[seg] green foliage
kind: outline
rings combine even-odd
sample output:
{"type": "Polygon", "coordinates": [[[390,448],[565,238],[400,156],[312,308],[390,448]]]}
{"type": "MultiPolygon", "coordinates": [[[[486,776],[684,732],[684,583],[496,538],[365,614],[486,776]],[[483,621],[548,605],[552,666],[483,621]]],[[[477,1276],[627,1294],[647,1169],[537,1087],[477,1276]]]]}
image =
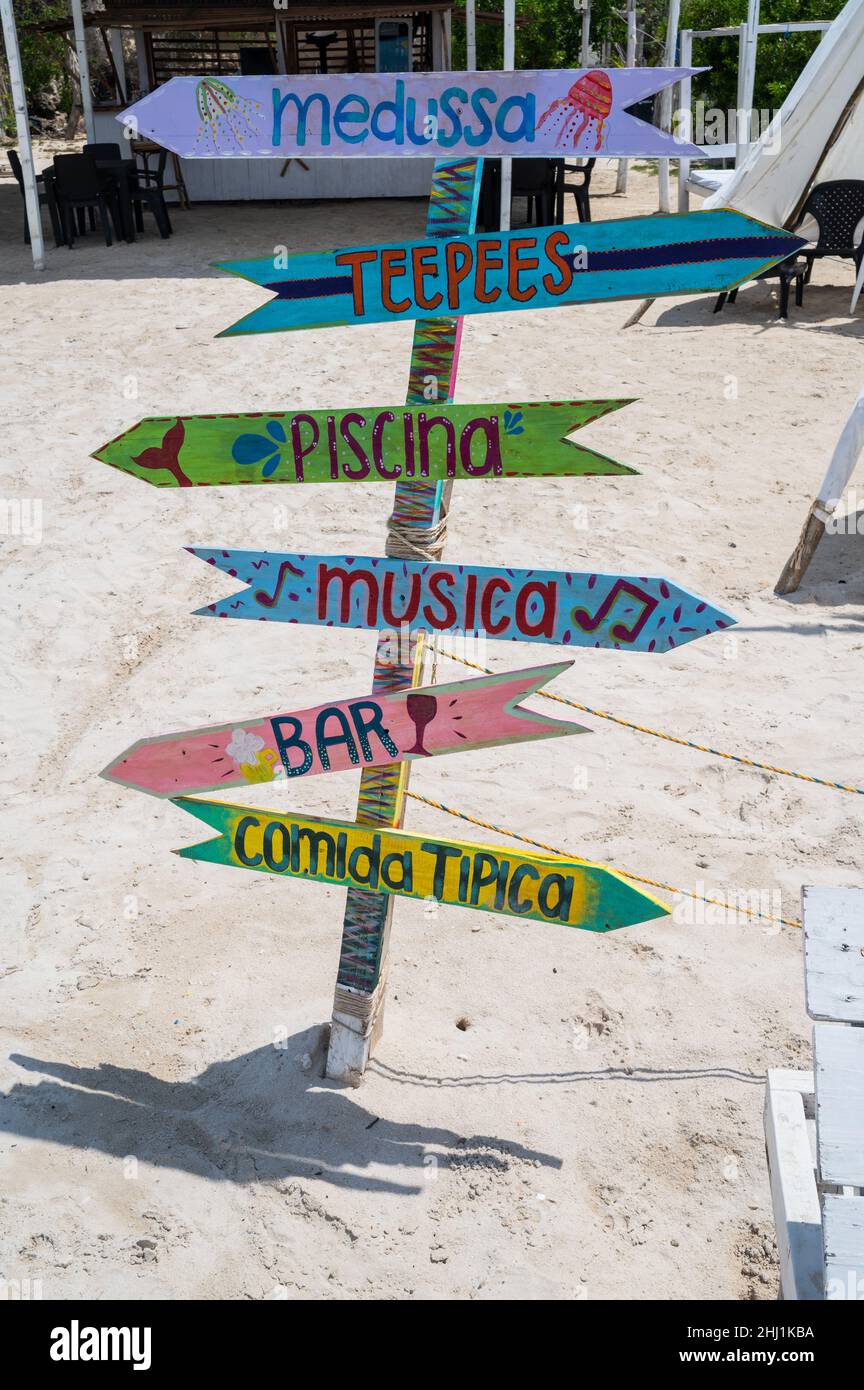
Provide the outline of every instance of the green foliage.
{"type": "MultiPolygon", "coordinates": [[[[517,0],[517,19],[529,21],[516,27],[516,68],[552,68],[578,65],[578,56],[580,52],[582,13],[574,7],[573,0],[517,0]]],[[[501,69],[503,54],[503,26],[478,21],[476,28],[477,40],[477,65],[479,69],[501,69]]],[[[592,42],[596,41],[595,36],[606,36],[615,8],[614,0],[597,0],[592,6],[592,42]]],[[[465,28],[456,11],[453,18],[453,46],[452,65],[455,71],[466,68],[465,28]]],[[[488,12],[503,12],[503,0],[479,0],[478,9],[488,12]]]]}
{"type": "MultiPolygon", "coordinates": [[[[581,11],[574,8],[573,0],[517,0],[517,17],[531,20],[516,30],[516,66],[528,68],[578,67],[581,47],[581,11]]],[[[779,108],[815,48],[819,35],[762,36],[759,41],[754,102],[756,108],[779,108]]],[[[694,82],[694,100],[704,101],[706,107],[735,108],[737,92],[738,44],[734,37],[694,41],[694,66],[710,66],[712,70],[694,82]]],[[[607,43],[610,66],[622,64],[626,50],[625,0],[593,0],[591,18],[591,44],[596,53],[607,43]]],[[[681,28],[703,29],[736,26],[747,19],[747,0],[682,0],[681,28]]],[[[845,0],[762,0],[761,23],[776,23],[833,19],[843,7],[845,0]]],[[[662,64],[668,0],[648,0],[637,4],[637,25],[644,35],[643,65],[662,64]]],[[[501,68],[503,33],[501,26],[477,22],[477,64],[480,69],[501,68]]],[[[464,22],[453,15],[453,69],[466,67],[464,22]]],[[[502,11],[502,0],[479,0],[478,9],[502,11]]]]}
{"type": "MultiPolygon", "coordinates": [[[[69,19],[68,0],[15,0],[14,6],[26,93],[31,114],[69,108],[71,93],[65,62],[66,44],[62,35],[38,33],[24,26],[53,19],[69,19]]],[[[8,82],[0,84],[0,95],[5,98],[0,114],[0,125],[6,134],[14,133],[14,119],[8,82]]],[[[5,69],[5,50],[1,58],[5,69]]]]}
{"type": "MultiPolygon", "coordinates": [[[[775,109],[780,106],[817,45],[819,34],[791,34],[787,35],[764,35],[759,38],[753,106],[757,109],[775,109]]],[[[737,93],[738,44],[733,37],[694,41],[693,66],[711,66],[711,71],[694,83],[694,99],[704,101],[707,107],[735,108],[737,93]]],[[[700,29],[734,26],[745,22],[747,17],[747,0],[683,0],[681,27],[700,29]]],[[[834,19],[844,6],[845,0],[762,0],[760,23],[779,23],[834,19]]]]}

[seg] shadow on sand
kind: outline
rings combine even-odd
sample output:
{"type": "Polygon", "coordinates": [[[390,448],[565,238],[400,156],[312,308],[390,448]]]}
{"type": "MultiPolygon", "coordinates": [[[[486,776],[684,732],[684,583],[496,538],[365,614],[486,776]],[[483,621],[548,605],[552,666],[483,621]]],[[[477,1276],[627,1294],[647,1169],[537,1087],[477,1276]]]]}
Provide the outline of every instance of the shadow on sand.
{"type": "Polygon", "coordinates": [[[546,1167],[561,1168],[561,1159],[494,1136],[463,1136],[445,1128],[381,1119],[358,1102],[357,1092],[320,1082],[326,1031],[319,1027],[287,1038],[284,1048],[268,1045],[243,1056],[209,1066],[200,1076],[188,1081],[166,1081],[139,1070],[103,1064],[92,1069],[15,1054],[10,1059],[22,1069],[52,1077],[34,1085],[16,1084],[3,1099],[2,1126],[5,1132],[74,1147],[239,1184],[314,1176],[337,1187],[406,1194],[423,1191],[424,1158],[431,1147],[446,1150],[437,1157],[442,1166],[482,1148],[485,1164],[507,1169],[511,1157],[537,1160],[546,1167]],[[308,1053],[313,1065],[304,1072],[297,1059],[308,1053]],[[391,1177],[379,1175],[388,1166],[399,1171],[391,1177]]]}
{"type": "MultiPolygon", "coordinates": [[[[845,514],[834,518],[819,543],[798,590],[788,595],[778,596],[792,608],[826,607],[864,603],[864,508],[855,509],[856,476],[853,472],[847,503],[851,509],[845,514]]],[[[857,497],[864,493],[864,465],[857,485],[857,497]]],[[[864,605],[854,627],[859,631],[864,623],[864,605]]],[[[797,535],[790,538],[789,551],[791,552],[797,539],[797,535]]],[[[803,525],[808,510],[805,505],[800,516],[803,525]]]]}
{"type": "Polygon", "coordinates": [[[773,328],[792,332],[805,330],[831,334],[854,339],[864,339],[864,312],[859,311],[853,318],[849,313],[849,305],[855,276],[849,274],[847,286],[845,268],[838,267],[837,277],[843,279],[842,285],[808,284],[805,290],[804,303],[800,308],[791,302],[788,319],[779,319],[778,279],[750,283],[740,290],[735,304],[727,303],[719,314],[713,312],[717,299],[716,294],[688,300],[665,307],[655,308],[654,326],[672,328],[724,328],[743,324],[765,331],[773,328]]]}

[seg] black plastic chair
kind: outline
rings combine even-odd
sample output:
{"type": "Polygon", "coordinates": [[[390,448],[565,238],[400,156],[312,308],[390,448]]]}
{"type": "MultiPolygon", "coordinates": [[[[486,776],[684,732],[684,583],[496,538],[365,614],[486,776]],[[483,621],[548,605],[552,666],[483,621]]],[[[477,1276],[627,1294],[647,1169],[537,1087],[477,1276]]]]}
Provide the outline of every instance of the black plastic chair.
{"type": "MultiPolygon", "coordinates": [[[[790,285],[795,282],[797,306],[802,306],[804,287],[810,280],[815,259],[827,256],[852,259],[854,263],[856,276],[864,256],[864,234],[858,245],[854,244],[855,230],[864,217],[864,180],[838,180],[818,184],[811,190],[793,229],[798,228],[807,218],[817,222],[818,234],[815,246],[806,249],[790,262],[784,262],[756,277],[760,280],[780,277],[780,318],[787,318],[790,285]]],[[[721,311],[727,299],[734,304],[738,290],[719,294],[714,307],[715,314],[721,311]]]]}
{"type": "MultiPolygon", "coordinates": [[[[36,174],[37,190],[39,205],[48,207],[55,244],[58,248],[63,242],[62,229],[54,195],[53,181],[49,173],[47,179],[44,174],[36,174]],[[41,190],[38,185],[42,184],[41,190]]],[[[17,151],[11,148],[7,153],[9,163],[23,199],[25,199],[24,220],[24,242],[29,245],[31,241],[23,178],[23,171],[17,151]]]]}
{"type": "Polygon", "coordinates": [[[155,169],[145,168],[138,168],[129,190],[134,210],[137,231],[143,231],[142,207],[147,206],[154,216],[162,239],[169,237],[173,230],[164,196],[164,180],[168,151],[160,150],[155,169]]]}
{"type": "Polygon", "coordinates": [[[484,158],[483,163],[477,217],[477,229],[488,232],[500,229],[500,158],[484,158]]]}
{"type": "MultiPolygon", "coordinates": [[[[65,245],[72,247],[75,239],[75,213],[98,210],[106,245],[112,246],[111,222],[117,230],[120,225],[120,214],[116,196],[100,176],[92,154],[57,155],[54,160],[54,174],[55,194],[60,214],[65,245]]],[[[79,231],[83,230],[79,222],[79,231]]]]}
{"type": "Polygon", "coordinates": [[[559,160],[547,158],[516,158],[512,160],[511,189],[513,196],[523,196],[527,198],[528,222],[538,226],[548,226],[554,222],[559,160]]]}
{"type": "Polygon", "coordinates": [[[596,158],[591,157],[582,165],[571,165],[563,161],[559,188],[557,221],[563,222],[564,193],[572,191],[575,201],[579,220],[583,222],[591,222],[591,215],[589,189],[596,158]],[[568,181],[568,177],[578,178],[578,182],[568,181]]]}
{"type": "MultiPolygon", "coordinates": [[[[539,226],[550,225],[554,222],[559,178],[558,167],[564,161],[550,158],[513,158],[511,170],[511,196],[525,196],[528,202],[528,222],[539,226]]],[[[487,232],[500,230],[501,160],[497,158],[488,158],[483,160],[483,170],[478,208],[477,227],[487,232]]]]}
{"type": "Polygon", "coordinates": [[[100,143],[88,143],[83,146],[83,152],[91,156],[96,160],[118,160],[123,157],[119,143],[100,143]]]}
{"type": "Polygon", "coordinates": [[[864,219],[864,180],[835,180],[816,185],[811,191],[803,208],[798,225],[809,217],[816,221],[819,230],[815,247],[806,249],[801,253],[807,262],[806,284],[810,280],[815,259],[827,256],[852,259],[857,273],[864,255],[864,236],[855,246],[854,236],[859,223],[864,219]]]}
{"type": "MultiPolygon", "coordinates": [[[[807,269],[805,262],[796,256],[791,262],[784,262],[755,277],[756,280],[766,280],[772,278],[780,278],[780,296],[779,317],[785,320],[788,316],[789,295],[793,282],[795,286],[795,302],[798,307],[802,307],[804,286],[806,281],[807,269]]],[[[719,314],[728,298],[729,304],[737,301],[738,287],[731,291],[721,292],[715,304],[713,312],[719,314]]]]}
{"type": "MultiPolygon", "coordinates": [[[[86,143],[83,147],[83,153],[90,155],[95,161],[104,160],[120,160],[122,156],[119,143],[105,142],[96,142],[94,143],[86,143]]],[[[95,229],[94,209],[89,208],[90,229],[95,229]]],[[[79,211],[78,216],[79,231],[84,232],[83,217],[83,211],[79,211]]],[[[110,195],[110,188],[105,191],[110,195]]]]}

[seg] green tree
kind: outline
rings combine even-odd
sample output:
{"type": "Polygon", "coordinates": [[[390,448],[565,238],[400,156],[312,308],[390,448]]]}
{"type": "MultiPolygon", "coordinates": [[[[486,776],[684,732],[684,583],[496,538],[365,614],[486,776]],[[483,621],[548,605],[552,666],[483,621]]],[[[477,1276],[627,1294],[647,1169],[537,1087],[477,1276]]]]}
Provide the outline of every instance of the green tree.
{"type": "MultiPolygon", "coordinates": [[[[779,107],[817,46],[819,34],[760,35],[758,46],[753,105],[758,109],[775,109],[779,107]]],[[[729,37],[694,41],[693,56],[694,66],[708,65],[712,70],[694,83],[694,98],[705,102],[706,106],[727,110],[735,107],[737,97],[738,41],[729,37]]],[[[693,29],[706,29],[739,25],[747,20],[747,0],[683,0],[681,26],[693,29]]],[[[844,6],[845,0],[762,0],[760,23],[782,23],[834,19],[844,6]]]]}
{"type": "MultiPolygon", "coordinates": [[[[36,32],[29,25],[57,19],[69,19],[68,0],[13,0],[28,106],[31,114],[49,113],[57,109],[67,110],[72,99],[66,64],[66,42],[61,34],[36,32]]],[[[0,84],[3,100],[0,122],[5,133],[12,134],[15,128],[4,49],[2,54],[5,82],[0,84]]]]}
{"type": "MultiPolygon", "coordinates": [[[[570,0],[517,0],[516,16],[529,22],[516,28],[516,65],[525,68],[578,67],[581,47],[581,13],[570,0]]],[[[819,35],[793,34],[759,38],[754,104],[758,109],[779,107],[817,45],[819,35]]],[[[737,92],[738,44],[733,37],[694,42],[694,65],[712,68],[694,83],[694,98],[721,109],[735,108],[737,92]]],[[[591,42],[595,53],[606,44],[611,66],[623,63],[626,50],[626,0],[593,0],[591,18],[591,42]]],[[[703,29],[736,26],[747,19],[747,0],[682,0],[681,28],[703,29]]],[[[642,65],[662,65],[669,0],[648,0],[637,5],[637,22],[642,42],[642,65]]],[[[846,0],[762,0],[761,22],[770,23],[834,19],[846,0]]],[[[477,22],[477,59],[479,69],[501,68],[504,31],[499,25],[477,22]]],[[[464,22],[454,15],[453,34],[453,67],[465,68],[464,22]]],[[[502,12],[502,0],[481,0],[481,9],[502,12]]]]}

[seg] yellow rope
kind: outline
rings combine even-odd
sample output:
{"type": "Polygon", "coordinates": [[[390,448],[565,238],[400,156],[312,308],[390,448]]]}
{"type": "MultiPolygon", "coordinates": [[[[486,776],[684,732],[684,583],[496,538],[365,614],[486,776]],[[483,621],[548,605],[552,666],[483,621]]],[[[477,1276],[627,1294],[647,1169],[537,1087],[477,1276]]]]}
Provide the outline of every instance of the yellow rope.
{"type": "MultiPolygon", "coordinates": [[[[727,912],[740,913],[757,919],[780,923],[787,926],[801,928],[801,920],[783,918],[749,908],[733,907],[722,901],[678,888],[670,884],[616,869],[620,876],[632,881],[723,908],[727,912]]],[[[409,790],[406,794],[410,798],[496,834],[501,834],[564,858],[572,857],[559,848],[457,810],[435,800],[409,790]]]]}
{"type": "MultiPolygon", "coordinates": [[[[626,720],[607,712],[592,708],[562,696],[541,690],[535,693],[541,698],[556,702],[598,718],[613,722],[622,727],[647,734],[664,740],[769,773],[786,776],[852,794],[864,794],[864,789],[836,782],[815,776],[763,763],[746,757],[719,750],[626,720]]],[[[441,654],[460,664],[488,675],[497,674],[485,667],[442,649],[441,654]]]]}

